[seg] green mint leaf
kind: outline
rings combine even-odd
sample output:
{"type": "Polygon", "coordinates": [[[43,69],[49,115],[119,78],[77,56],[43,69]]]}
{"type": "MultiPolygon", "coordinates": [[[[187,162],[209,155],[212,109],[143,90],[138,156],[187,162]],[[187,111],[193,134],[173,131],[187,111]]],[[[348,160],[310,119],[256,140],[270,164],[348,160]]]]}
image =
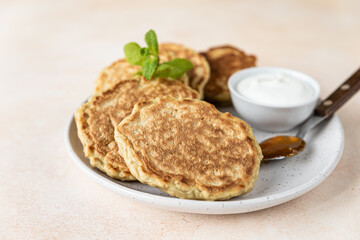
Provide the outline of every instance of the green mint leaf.
{"type": "Polygon", "coordinates": [[[147,32],[145,36],[145,41],[151,54],[155,56],[158,56],[158,43],[156,34],[154,30],[151,30],[147,32]]]}
{"type": "Polygon", "coordinates": [[[153,76],[155,77],[166,78],[170,76],[172,71],[173,71],[173,67],[169,65],[165,64],[167,63],[163,63],[159,65],[155,72],[153,76]]]}
{"type": "Polygon", "coordinates": [[[192,63],[186,59],[177,58],[170,61],[160,64],[156,70],[154,77],[162,77],[174,79],[178,79],[186,72],[194,67],[192,63]]]}
{"type": "Polygon", "coordinates": [[[141,48],[140,51],[141,55],[146,56],[152,55],[151,54],[148,48],[141,48]]]}
{"type": "Polygon", "coordinates": [[[124,48],[125,56],[126,59],[130,64],[135,65],[142,66],[143,62],[147,59],[141,53],[141,49],[139,45],[137,43],[133,42],[126,44],[124,48]]]}
{"type": "Polygon", "coordinates": [[[158,57],[151,57],[153,58],[149,58],[145,61],[144,62],[142,66],[142,75],[148,80],[150,80],[155,72],[156,69],[158,64],[158,57]]]}
{"type": "Polygon", "coordinates": [[[184,73],[193,68],[194,68],[193,64],[189,60],[182,58],[176,58],[170,61],[166,62],[166,64],[173,66],[180,70],[184,72],[184,73]]]}

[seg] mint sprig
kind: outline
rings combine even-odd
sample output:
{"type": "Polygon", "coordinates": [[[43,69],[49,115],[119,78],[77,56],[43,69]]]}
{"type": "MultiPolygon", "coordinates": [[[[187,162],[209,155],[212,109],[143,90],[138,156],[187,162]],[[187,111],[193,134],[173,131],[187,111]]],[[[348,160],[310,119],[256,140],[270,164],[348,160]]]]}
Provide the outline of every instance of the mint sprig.
{"type": "Polygon", "coordinates": [[[159,64],[159,59],[158,52],[159,54],[157,37],[155,31],[151,30],[145,34],[145,41],[148,47],[141,48],[137,43],[133,42],[126,44],[124,48],[125,55],[126,59],[130,64],[140,66],[142,67],[141,71],[137,72],[136,75],[140,75],[145,77],[148,81],[149,80],[154,77],[156,78],[159,77],[175,79],[179,79],[183,74],[194,67],[192,63],[186,59],[180,58],[176,58],[172,60],[159,64]]]}

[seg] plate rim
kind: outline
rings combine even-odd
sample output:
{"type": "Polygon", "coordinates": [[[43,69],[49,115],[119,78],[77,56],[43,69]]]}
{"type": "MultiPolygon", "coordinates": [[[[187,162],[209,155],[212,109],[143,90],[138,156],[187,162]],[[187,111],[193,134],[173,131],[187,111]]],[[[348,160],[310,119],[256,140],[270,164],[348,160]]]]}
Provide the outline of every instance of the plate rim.
{"type": "Polygon", "coordinates": [[[71,130],[73,123],[76,127],[74,116],[73,114],[67,124],[65,135],[65,145],[73,161],[86,175],[99,184],[114,192],[119,194],[124,197],[159,208],[173,211],[182,212],[206,214],[234,214],[250,212],[264,209],[278,205],[294,199],[310,191],[316,187],[328,177],[333,171],[337,165],[343,153],[345,139],[344,138],[344,131],[340,120],[335,114],[332,118],[339,124],[341,133],[341,146],[334,161],[331,162],[311,180],[294,188],[278,193],[253,199],[246,199],[234,201],[210,201],[183,199],[173,197],[156,195],[129,188],[116,183],[117,180],[112,180],[103,176],[94,169],[87,166],[78,156],[72,147],[71,140],[71,130]]]}

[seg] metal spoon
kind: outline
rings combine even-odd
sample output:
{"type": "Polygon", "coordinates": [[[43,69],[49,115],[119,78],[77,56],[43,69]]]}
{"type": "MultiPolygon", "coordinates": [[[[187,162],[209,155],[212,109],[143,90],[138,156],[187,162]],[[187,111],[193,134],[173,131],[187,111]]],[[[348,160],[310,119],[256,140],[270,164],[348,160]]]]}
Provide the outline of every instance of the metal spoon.
{"type": "Polygon", "coordinates": [[[360,88],[360,69],[358,69],[351,77],[342,84],[327,98],[323,101],[316,107],[313,115],[308,118],[303,124],[301,124],[297,133],[296,136],[278,136],[267,139],[263,141],[260,145],[262,152],[264,156],[263,161],[280,160],[289,157],[293,156],[304,150],[306,143],[303,138],[308,131],[316,126],[320,123],[329,118],[335,112],[357,92],[360,88]]]}

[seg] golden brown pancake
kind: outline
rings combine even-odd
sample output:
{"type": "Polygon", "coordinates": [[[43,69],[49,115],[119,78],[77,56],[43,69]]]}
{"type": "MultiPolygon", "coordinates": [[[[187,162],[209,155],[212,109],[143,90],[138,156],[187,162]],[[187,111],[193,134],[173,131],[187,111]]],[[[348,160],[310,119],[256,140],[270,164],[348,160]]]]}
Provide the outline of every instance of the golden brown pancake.
{"type": "Polygon", "coordinates": [[[209,79],[210,75],[210,70],[209,65],[205,58],[193,50],[184,46],[180,44],[169,43],[159,44],[159,52],[160,62],[163,62],[171,60],[175,58],[184,58],[192,62],[194,66],[194,68],[188,71],[187,74],[189,78],[189,86],[195,90],[199,92],[201,100],[203,97],[204,88],[209,79]]]}
{"type": "Polygon", "coordinates": [[[90,159],[91,166],[98,168],[111,177],[122,180],[136,180],[129,171],[123,159],[118,152],[118,147],[114,139],[114,128],[126,117],[130,114],[135,104],[140,101],[146,101],[161,96],[169,95],[178,98],[199,98],[198,93],[176,80],[159,79],[155,80],[149,81],[142,83],[136,80],[128,80],[119,82],[109,90],[93,96],[74,113],[78,131],[78,135],[84,147],[85,156],[90,159]]]}
{"type": "Polygon", "coordinates": [[[250,126],[243,121],[233,116],[229,113],[221,113],[212,105],[204,101],[189,99],[178,100],[168,96],[143,102],[136,104],[131,114],[118,125],[115,131],[115,139],[119,146],[119,152],[123,157],[131,173],[141,182],[160,189],[169,194],[181,198],[211,200],[217,200],[228,199],[251,191],[257,179],[260,163],[262,156],[260,147],[256,141],[250,126]]]}
{"type": "MultiPolygon", "coordinates": [[[[141,70],[141,67],[139,66],[132,65],[125,60],[127,59],[120,59],[104,69],[98,78],[95,83],[95,93],[99,93],[110,89],[116,84],[121,81],[132,79],[140,80],[144,80],[144,78],[140,76],[134,76],[135,73],[141,70]]],[[[186,74],[185,74],[178,80],[182,81],[185,85],[188,85],[188,78],[186,74]]]]}
{"type": "Polygon", "coordinates": [[[234,47],[230,46],[221,46],[217,47],[211,48],[206,52],[201,54],[205,56],[210,65],[211,72],[210,79],[205,87],[205,100],[215,104],[223,105],[227,105],[231,104],[230,94],[227,83],[230,76],[237,71],[246,68],[250,67],[254,67],[256,63],[256,57],[252,55],[247,55],[242,51],[234,47]]]}

